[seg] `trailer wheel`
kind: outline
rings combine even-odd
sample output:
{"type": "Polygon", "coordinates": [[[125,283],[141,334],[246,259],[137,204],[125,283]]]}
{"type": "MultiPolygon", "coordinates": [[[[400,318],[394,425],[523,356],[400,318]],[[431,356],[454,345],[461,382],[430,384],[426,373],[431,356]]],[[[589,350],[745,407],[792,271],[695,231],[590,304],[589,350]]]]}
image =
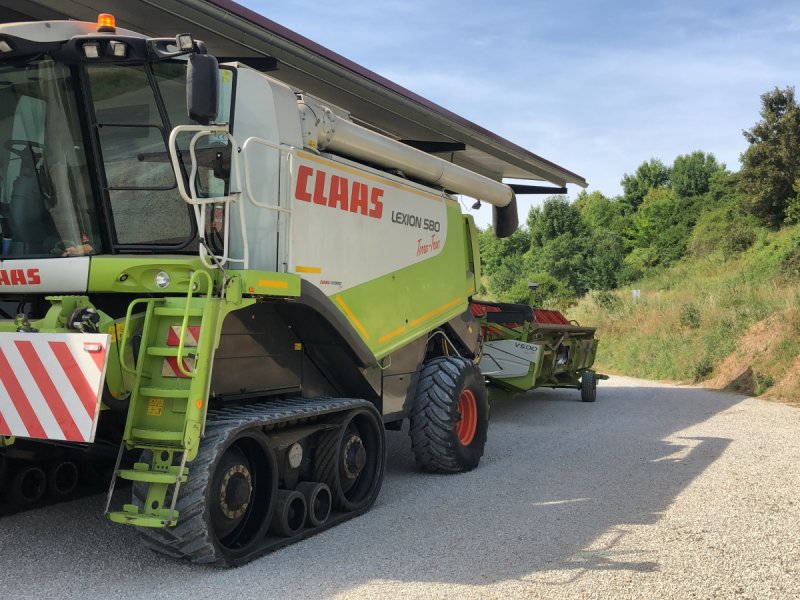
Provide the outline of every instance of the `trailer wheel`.
{"type": "MultiPolygon", "coordinates": [[[[195,563],[222,566],[232,566],[244,560],[255,551],[263,539],[270,524],[277,494],[278,474],[277,461],[264,435],[257,429],[245,429],[231,434],[223,428],[215,431],[209,427],[196,458],[189,466],[188,481],[180,487],[176,508],[179,513],[178,523],[175,527],[161,528],[139,528],[138,532],[147,546],[169,556],[186,558],[195,563]]],[[[146,485],[134,484],[134,503],[143,506],[145,499],[146,485]]],[[[172,492],[171,486],[166,497],[169,503],[172,492]]]]}
{"type": "Polygon", "coordinates": [[[483,454],[487,435],[489,416],[488,395],[483,377],[475,363],[459,357],[437,357],[426,362],[421,372],[410,419],[410,432],[412,447],[417,463],[426,471],[448,473],[467,471],[477,466],[483,454]]]}
{"type": "Polygon", "coordinates": [[[581,402],[595,402],[596,398],[596,393],[597,381],[594,370],[587,370],[582,373],[580,392],[581,390],[581,402]]]}
{"type": "Polygon", "coordinates": [[[348,414],[342,423],[335,429],[325,432],[320,438],[315,454],[315,473],[318,480],[326,484],[330,488],[334,506],[338,509],[350,512],[364,509],[373,503],[381,487],[384,474],[386,450],[384,429],[380,417],[374,409],[362,408],[348,414]]]}

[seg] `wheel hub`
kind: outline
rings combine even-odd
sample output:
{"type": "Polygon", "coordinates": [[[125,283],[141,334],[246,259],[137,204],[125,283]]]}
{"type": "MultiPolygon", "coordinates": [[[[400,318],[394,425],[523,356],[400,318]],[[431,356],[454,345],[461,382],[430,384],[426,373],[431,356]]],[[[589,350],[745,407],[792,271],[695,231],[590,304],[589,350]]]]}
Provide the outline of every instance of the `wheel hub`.
{"type": "Polygon", "coordinates": [[[456,433],[459,441],[462,445],[467,446],[473,441],[477,428],[478,415],[476,398],[471,389],[464,389],[461,393],[457,402],[456,433]]]}
{"type": "Polygon", "coordinates": [[[343,460],[343,465],[345,474],[348,479],[353,480],[357,478],[366,464],[367,452],[360,437],[356,435],[351,435],[347,441],[342,452],[343,460]]]}
{"type": "Polygon", "coordinates": [[[252,475],[244,465],[238,464],[229,468],[226,472],[221,482],[219,490],[219,503],[222,514],[229,519],[237,519],[243,515],[249,506],[253,488],[252,483],[252,475]]]}

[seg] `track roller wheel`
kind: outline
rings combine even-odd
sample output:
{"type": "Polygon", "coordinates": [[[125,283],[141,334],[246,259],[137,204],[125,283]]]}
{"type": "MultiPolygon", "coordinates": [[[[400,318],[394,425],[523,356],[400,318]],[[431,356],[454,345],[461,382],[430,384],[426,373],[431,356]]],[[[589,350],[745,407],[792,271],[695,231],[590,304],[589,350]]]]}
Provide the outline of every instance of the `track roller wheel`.
{"type": "Polygon", "coordinates": [[[487,435],[489,415],[488,395],[483,378],[477,366],[469,360],[457,357],[437,357],[426,362],[421,372],[410,419],[410,432],[412,447],[417,463],[426,471],[448,473],[467,471],[477,466],[483,454],[487,435]]]}
{"type": "Polygon", "coordinates": [[[47,467],[47,489],[50,496],[54,498],[64,498],[74,492],[77,487],[79,478],[79,474],[77,464],[71,461],[61,461],[50,463],[47,467]]]}
{"type": "Polygon", "coordinates": [[[11,503],[21,505],[32,504],[41,500],[47,489],[47,478],[43,469],[37,466],[19,466],[12,477],[9,486],[10,490],[10,499],[11,503]]]}
{"type": "Polygon", "coordinates": [[[308,521],[310,525],[316,527],[324,524],[327,520],[330,514],[332,506],[332,499],[330,487],[324,483],[302,482],[297,485],[297,491],[304,495],[308,509],[308,521]]]}
{"type": "MultiPolygon", "coordinates": [[[[209,427],[195,460],[190,464],[187,482],[181,486],[176,506],[179,515],[178,524],[174,527],[160,529],[139,528],[139,533],[144,542],[155,550],[170,556],[186,558],[195,563],[231,566],[244,562],[259,548],[270,524],[277,494],[278,472],[276,459],[263,432],[254,428],[231,431],[222,427],[214,428],[209,427]]],[[[134,503],[143,506],[146,486],[134,485],[134,503]]],[[[169,502],[172,492],[171,487],[166,497],[169,502]]]]}
{"type": "Polygon", "coordinates": [[[285,537],[291,537],[300,532],[305,524],[307,508],[305,496],[300,492],[293,490],[278,490],[276,503],[269,530],[272,534],[285,537]]]}
{"type": "Polygon", "coordinates": [[[365,509],[373,503],[380,489],[383,480],[386,454],[385,434],[381,418],[375,409],[364,407],[349,412],[336,428],[325,432],[320,438],[315,454],[315,468],[316,478],[330,487],[334,507],[340,510],[350,512],[365,509]]]}
{"type": "Polygon", "coordinates": [[[582,374],[580,392],[581,390],[581,402],[595,402],[596,396],[597,379],[594,371],[590,370],[586,370],[582,374]]]}

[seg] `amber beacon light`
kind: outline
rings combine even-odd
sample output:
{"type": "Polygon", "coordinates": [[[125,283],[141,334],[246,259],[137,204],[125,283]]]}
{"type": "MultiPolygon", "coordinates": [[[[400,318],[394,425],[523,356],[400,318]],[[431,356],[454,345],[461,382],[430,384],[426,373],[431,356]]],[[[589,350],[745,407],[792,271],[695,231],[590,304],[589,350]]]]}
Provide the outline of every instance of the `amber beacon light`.
{"type": "Polygon", "coordinates": [[[115,32],[116,30],[115,17],[112,15],[107,13],[99,14],[97,21],[97,32],[115,32]]]}

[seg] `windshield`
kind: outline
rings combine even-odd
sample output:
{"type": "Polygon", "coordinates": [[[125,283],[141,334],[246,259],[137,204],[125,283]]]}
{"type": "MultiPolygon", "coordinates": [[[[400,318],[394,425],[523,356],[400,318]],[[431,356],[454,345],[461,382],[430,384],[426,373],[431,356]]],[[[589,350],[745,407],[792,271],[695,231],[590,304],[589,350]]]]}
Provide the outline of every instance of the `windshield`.
{"type": "Polygon", "coordinates": [[[0,69],[0,233],[2,237],[1,255],[8,257],[46,257],[77,256],[99,252],[101,243],[91,190],[85,149],[77,111],[73,79],[69,68],[49,60],[41,60],[21,67],[0,69]]]}
{"type": "MultiPolygon", "coordinates": [[[[186,62],[150,65],[100,65],[88,67],[87,72],[100,148],[105,169],[105,184],[109,198],[114,240],[117,245],[160,246],[173,246],[177,249],[196,248],[191,213],[177,192],[177,185],[167,149],[169,127],[191,123],[186,114],[186,62]]],[[[229,178],[223,163],[224,145],[218,148],[218,142],[205,138],[199,146],[201,160],[207,156],[212,158],[205,164],[201,164],[196,183],[201,193],[223,195],[229,178]]],[[[178,146],[184,150],[192,136],[187,134],[179,138],[178,146]]],[[[188,153],[184,153],[184,160],[188,161],[188,153]]],[[[231,97],[229,92],[223,98],[231,97]]]]}

